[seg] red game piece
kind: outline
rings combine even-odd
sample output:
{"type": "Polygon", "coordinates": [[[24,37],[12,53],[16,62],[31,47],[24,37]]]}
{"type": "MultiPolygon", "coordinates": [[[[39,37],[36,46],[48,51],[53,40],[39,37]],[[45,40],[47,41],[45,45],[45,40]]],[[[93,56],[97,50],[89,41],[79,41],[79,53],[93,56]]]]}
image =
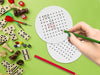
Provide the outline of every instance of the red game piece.
{"type": "Polygon", "coordinates": [[[24,14],[22,14],[21,17],[23,19],[27,19],[27,16],[24,14]]]}
{"type": "Polygon", "coordinates": [[[25,4],[22,0],[21,2],[20,0],[19,5],[23,7],[24,5],[25,7],[25,4]]]}
{"type": "Polygon", "coordinates": [[[14,0],[9,0],[7,1],[11,4],[15,3],[14,0]]]}
{"type": "Polygon", "coordinates": [[[16,43],[15,41],[15,44],[19,44],[18,40],[16,43]]]}

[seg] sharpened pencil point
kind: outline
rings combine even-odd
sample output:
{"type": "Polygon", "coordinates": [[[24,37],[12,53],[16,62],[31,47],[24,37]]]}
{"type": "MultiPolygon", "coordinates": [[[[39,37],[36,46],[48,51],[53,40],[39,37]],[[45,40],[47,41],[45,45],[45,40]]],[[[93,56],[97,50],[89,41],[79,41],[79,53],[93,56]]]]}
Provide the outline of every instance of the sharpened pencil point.
{"type": "Polygon", "coordinates": [[[60,30],[63,32],[64,32],[64,30],[60,30]]]}

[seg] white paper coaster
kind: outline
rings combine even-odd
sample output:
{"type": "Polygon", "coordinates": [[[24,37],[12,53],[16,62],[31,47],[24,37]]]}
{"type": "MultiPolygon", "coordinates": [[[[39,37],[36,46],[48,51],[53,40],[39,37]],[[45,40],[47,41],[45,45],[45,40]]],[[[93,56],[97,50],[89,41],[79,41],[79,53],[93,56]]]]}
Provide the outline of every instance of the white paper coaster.
{"type": "Polygon", "coordinates": [[[56,6],[51,6],[44,8],[38,15],[36,19],[35,24],[36,31],[42,40],[43,40],[49,43],[58,43],[64,41],[67,37],[68,35],[62,32],[61,30],[67,30],[71,28],[72,26],[72,20],[70,14],[63,8],[56,6]]]}
{"type": "Polygon", "coordinates": [[[66,40],[62,42],[63,43],[53,44],[47,43],[47,45],[48,51],[51,57],[57,61],[61,63],[68,63],[73,62],[78,59],[81,55],[81,53],[75,46],[70,43],[68,43],[70,42],[66,40]]]}

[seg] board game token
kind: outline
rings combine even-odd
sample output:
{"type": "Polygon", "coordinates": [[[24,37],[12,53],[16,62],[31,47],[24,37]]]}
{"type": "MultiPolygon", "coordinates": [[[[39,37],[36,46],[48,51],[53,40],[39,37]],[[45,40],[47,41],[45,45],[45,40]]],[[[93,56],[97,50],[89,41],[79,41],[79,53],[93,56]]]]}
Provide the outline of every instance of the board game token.
{"type": "Polygon", "coordinates": [[[24,63],[24,61],[22,60],[18,60],[17,63],[19,65],[23,65],[24,63]]]}
{"type": "Polygon", "coordinates": [[[22,1],[21,0],[18,4],[23,7],[24,5],[25,7],[25,3],[22,1]]]}

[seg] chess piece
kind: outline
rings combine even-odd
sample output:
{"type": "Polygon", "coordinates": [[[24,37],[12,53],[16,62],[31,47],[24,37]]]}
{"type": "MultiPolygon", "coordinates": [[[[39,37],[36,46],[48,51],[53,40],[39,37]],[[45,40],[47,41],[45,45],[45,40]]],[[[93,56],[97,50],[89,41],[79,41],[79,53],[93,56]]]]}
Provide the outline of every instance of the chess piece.
{"type": "Polygon", "coordinates": [[[27,8],[26,9],[18,10],[14,10],[14,15],[16,16],[20,16],[21,15],[29,12],[27,8]]]}
{"type": "Polygon", "coordinates": [[[17,6],[13,3],[12,5],[11,3],[11,8],[18,9],[18,10],[22,10],[22,8],[17,6]]]}
{"type": "Polygon", "coordinates": [[[4,48],[8,50],[8,51],[12,53],[14,51],[6,44],[8,43],[4,43],[2,46],[2,48],[4,48]]]}
{"type": "Polygon", "coordinates": [[[20,51],[15,51],[17,52],[13,55],[8,57],[12,60],[13,61],[17,58],[20,53],[20,51]]]}
{"type": "Polygon", "coordinates": [[[2,57],[6,57],[7,53],[6,51],[0,51],[0,56],[2,57]]]}
{"type": "Polygon", "coordinates": [[[5,75],[2,73],[0,73],[0,75],[5,75]]]}

